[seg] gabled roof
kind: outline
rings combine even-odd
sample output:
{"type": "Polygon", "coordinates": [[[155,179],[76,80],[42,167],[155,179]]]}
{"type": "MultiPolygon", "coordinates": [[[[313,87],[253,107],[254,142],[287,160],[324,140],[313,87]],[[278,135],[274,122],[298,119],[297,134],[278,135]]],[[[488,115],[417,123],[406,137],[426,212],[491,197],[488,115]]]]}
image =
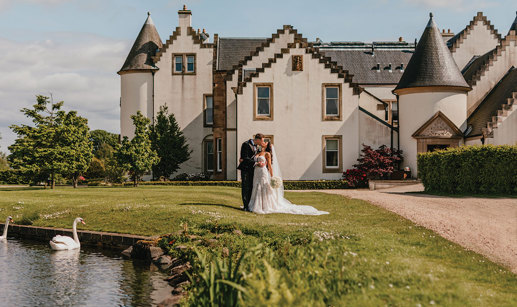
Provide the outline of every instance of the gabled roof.
{"type": "Polygon", "coordinates": [[[319,52],[329,57],[340,66],[346,69],[354,75],[353,79],[355,83],[362,84],[398,84],[413,54],[413,50],[389,50],[375,49],[374,52],[363,50],[330,50],[320,49],[319,52]],[[379,70],[376,68],[379,63],[379,70]],[[391,69],[388,65],[391,64],[391,69]]]}
{"type": "Polygon", "coordinates": [[[234,66],[238,65],[240,61],[251,54],[267,40],[266,38],[224,38],[220,37],[218,41],[218,70],[232,70],[234,66]]]}
{"type": "Polygon", "coordinates": [[[477,14],[464,29],[454,36],[447,41],[447,45],[452,53],[456,51],[456,49],[460,46],[463,41],[468,35],[473,28],[477,21],[481,21],[490,31],[497,39],[499,41],[501,40],[501,36],[495,28],[491,23],[486,16],[484,16],[482,12],[477,12],[477,14]]]}
{"type": "Polygon", "coordinates": [[[500,110],[503,105],[506,104],[508,99],[513,97],[513,93],[517,91],[517,70],[515,67],[511,67],[504,77],[499,81],[469,117],[467,120],[468,125],[472,126],[472,130],[469,134],[469,136],[475,136],[483,134],[483,128],[486,128],[488,122],[492,121],[492,117],[497,115],[498,110],[500,110]]]}
{"type": "Polygon", "coordinates": [[[459,128],[445,115],[440,111],[438,111],[416,131],[413,133],[412,137],[417,138],[462,138],[463,134],[459,128]]]}
{"type": "Polygon", "coordinates": [[[394,91],[396,92],[403,89],[429,87],[448,87],[468,91],[470,88],[460,72],[449,50],[446,45],[436,24],[433,19],[432,13],[430,19],[418,43],[414,53],[408,64],[407,68],[402,76],[400,81],[394,91]]]}
{"type": "Polygon", "coordinates": [[[477,72],[489,59],[491,54],[494,52],[495,48],[480,56],[473,56],[473,58],[468,62],[464,68],[463,67],[462,73],[467,83],[471,86],[472,86],[474,82],[474,78],[477,72]]]}
{"type": "Polygon", "coordinates": [[[255,72],[251,72],[247,78],[243,82],[239,82],[237,88],[235,89],[237,94],[242,94],[242,90],[257,77],[267,69],[269,69],[280,59],[284,57],[284,55],[289,54],[291,49],[298,48],[304,48],[306,54],[310,54],[313,59],[318,59],[319,63],[329,70],[329,73],[333,74],[337,74],[338,78],[343,79],[343,83],[349,84],[349,86],[353,89],[353,93],[356,95],[360,94],[363,90],[357,83],[352,82],[353,76],[346,70],[345,70],[335,62],[332,61],[330,57],[327,57],[322,54],[302,37],[301,38],[301,33],[294,43],[287,44],[287,48],[282,48],[280,52],[275,54],[268,61],[263,63],[261,68],[257,68],[255,72]]]}
{"type": "Polygon", "coordinates": [[[148,16],[135,41],[122,67],[119,72],[137,70],[157,70],[158,68],[154,64],[152,57],[156,54],[157,50],[162,47],[162,42],[149,13],[148,16]]]}

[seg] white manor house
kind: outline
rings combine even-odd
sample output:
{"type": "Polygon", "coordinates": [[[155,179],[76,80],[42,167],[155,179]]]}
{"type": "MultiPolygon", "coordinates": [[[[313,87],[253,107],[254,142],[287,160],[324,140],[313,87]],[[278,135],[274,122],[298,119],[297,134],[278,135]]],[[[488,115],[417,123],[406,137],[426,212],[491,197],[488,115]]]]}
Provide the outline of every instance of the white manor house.
{"type": "Polygon", "coordinates": [[[150,16],[146,20],[120,71],[121,85],[121,135],[132,137],[134,129],[130,116],[139,110],[152,119],[164,104],[175,116],[192,150],[191,159],[183,164],[180,172],[194,173],[209,172],[217,180],[234,180],[239,178],[237,167],[241,143],[251,138],[256,133],[263,133],[275,145],[285,179],[295,180],[312,179],[340,179],[343,171],[355,164],[363,144],[375,147],[383,145],[404,150],[404,166],[409,166],[415,175],[417,153],[452,146],[479,144],[517,144],[517,17],[506,35],[501,35],[480,11],[463,30],[455,35],[451,31],[439,30],[431,15],[420,39],[410,44],[401,38],[395,42],[323,42],[319,39],[310,43],[292,26],[287,25],[267,38],[240,38],[224,37],[214,34],[211,40],[207,32],[194,29],[191,25],[192,12],[185,7],[179,11],[179,25],[164,43],[160,37],[150,16]]]}

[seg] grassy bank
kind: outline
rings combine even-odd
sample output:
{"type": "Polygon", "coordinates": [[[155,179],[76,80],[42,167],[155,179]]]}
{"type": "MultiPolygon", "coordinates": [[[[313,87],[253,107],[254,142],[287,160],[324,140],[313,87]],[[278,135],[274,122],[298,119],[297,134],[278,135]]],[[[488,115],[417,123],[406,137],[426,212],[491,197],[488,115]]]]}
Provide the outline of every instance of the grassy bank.
{"type": "MultiPolygon", "coordinates": [[[[244,212],[240,209],[240,189],[228,187],[167,187],[151,186],[138,188],[83,188],[74,190],[69,188],[52,190],[8,188],[0,189],[0,218],[11,214],[16,221],[23,221],[37,226],[70,227],[74,217],[82,216],[88,224],[80,229],[150,235],[158,235],[176,232],[188,225],[188,237],[171,237],[170,246],[173,253],[179,245],[194,247],[203,253],[220,258],[226,248],[233,252],[249,251],[241,266],[247,294],[243,296],[242,304],[254,306],[280,304],[315,306],[367,305],[427,306],[432,304],[454,306],[509,306],[517,304],[517,277],[507,270],[400,217],[363,201],[346,199],[340,196],[317,193],[285,193],[293,203],[313,205],[332,214],[323,216],[266,215],[262,216],[244,212]]],[[[202,291],[198,286],[192,293],[202,291]]],[[[197,271],[202,273],[203,268],[198,266],[197,271]]]]}

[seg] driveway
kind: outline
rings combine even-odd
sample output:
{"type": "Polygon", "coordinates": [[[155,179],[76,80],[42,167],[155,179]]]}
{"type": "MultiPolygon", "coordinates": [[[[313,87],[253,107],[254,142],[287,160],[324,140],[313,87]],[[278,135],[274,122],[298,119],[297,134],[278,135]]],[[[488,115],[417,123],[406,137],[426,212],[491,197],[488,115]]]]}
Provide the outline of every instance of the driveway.
{"type": "Polygon", "coordinates": [[[327,190],[322,192],[341,195],[347,197],[365,200],[398,214],[412,221],[417,224],[432,230],[449,240],[485,256],[495,262],[502,264],[517,274],[517,198],[503,198],[447,197],[428,195],[414,192],[424,191],[421,184],[413,185],[373,191],[365,190],[327,190]]]}

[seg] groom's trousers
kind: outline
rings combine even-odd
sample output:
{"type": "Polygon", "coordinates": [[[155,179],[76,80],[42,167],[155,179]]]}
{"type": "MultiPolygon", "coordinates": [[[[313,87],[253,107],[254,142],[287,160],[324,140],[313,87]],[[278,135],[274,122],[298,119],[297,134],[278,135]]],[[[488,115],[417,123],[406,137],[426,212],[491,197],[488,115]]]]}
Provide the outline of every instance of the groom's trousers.
{"type": "Polygon", "coordinates": [[[242,199],[244,207],[244,210],[249,211],[249,203],[251,198],[253,186],[254,169],[250,170],[252,171],[241,171],[242,187],[241,186],[242,192],[242,199]]]}

